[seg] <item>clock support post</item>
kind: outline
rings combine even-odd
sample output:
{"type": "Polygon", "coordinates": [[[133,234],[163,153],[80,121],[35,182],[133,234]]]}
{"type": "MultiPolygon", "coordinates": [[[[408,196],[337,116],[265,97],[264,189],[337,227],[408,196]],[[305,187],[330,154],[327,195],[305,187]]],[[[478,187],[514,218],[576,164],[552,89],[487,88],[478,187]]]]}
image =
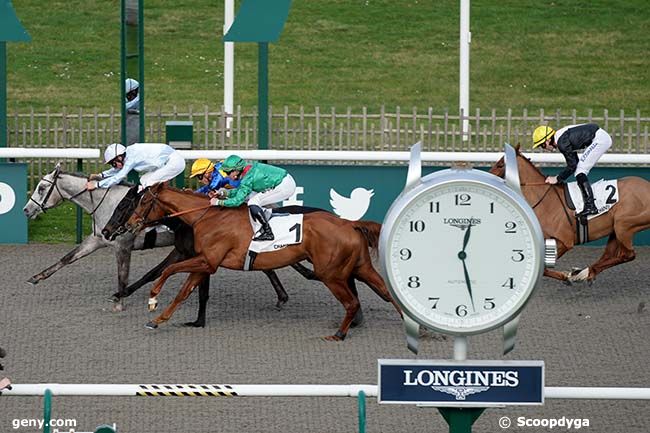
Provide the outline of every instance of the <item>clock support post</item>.
{"type": "MultiPolygon", "coordinates": [[[[449,426],[449,433],[471,433],[473,424],[480,416],[484,412],[485,408],[465,408],[439,407],[438,410],[449,426]]],[[[466,336],[456,336],[454,339],[454,361],[463,361],[467,359],[468,345],[468,340],[466,336]]]]}

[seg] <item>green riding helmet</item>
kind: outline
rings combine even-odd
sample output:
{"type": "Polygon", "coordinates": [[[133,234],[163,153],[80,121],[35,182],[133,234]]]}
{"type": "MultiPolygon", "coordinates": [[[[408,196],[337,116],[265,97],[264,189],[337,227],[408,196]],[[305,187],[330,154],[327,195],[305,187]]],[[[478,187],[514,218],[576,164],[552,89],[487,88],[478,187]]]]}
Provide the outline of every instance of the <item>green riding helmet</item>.
{"type": "Polygon", "coordinates": [[[232,155],[225,159],[221,167],[222,170],[227,173],[237,170],[237,171],[241,171],[246,167],[246,162],[240,157],[236,155],[232,155]]]}

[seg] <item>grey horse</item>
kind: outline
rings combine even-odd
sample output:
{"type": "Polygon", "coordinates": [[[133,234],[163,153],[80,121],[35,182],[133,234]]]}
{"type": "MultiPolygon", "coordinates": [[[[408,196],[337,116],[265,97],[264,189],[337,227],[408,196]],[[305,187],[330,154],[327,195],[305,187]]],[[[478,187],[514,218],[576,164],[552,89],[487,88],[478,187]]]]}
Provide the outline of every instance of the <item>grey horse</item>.
{"type": "MultiPolygon", "coordinates": [[[[22,212],[30,219],[57,206],[66,199],[78,205],[92,216],[93,233],[84,239],[82,243],[67,254],[53,265],[31,277],[27,282],[34,284],[46,279],[65,266],[82,258],[103,247],[111,247],[115,252],[118,268],[118,293],[123,295],[115,298],[114,311],[120,311],[124,308],[123,298],[151,279],[141,279],[135,287],[127,288],[130,266],[131,251],[175,245],[175,232],[164,230],[157,232],[156,237],[143,234],[136,236],[130,233],[126,233],[117,237],[113,240],[107,240],[102,236],[101,231],[110,219],[116,207],[126,195],[132,186],[119,184],[108,189],[87,191],[85,187],[87,179],[85,175],[65,173],[58,164],[54,171],[44,176],[38,184],[22,212]]],[[[267,275],[271,281],[278,297],[278,305],[285,303],[288,297],[281,283],[273,271],[269,271],[273,275],[267,275]]],[[[174,255],[175,251],[171,251],[170,256],[174,255]]],[[[198,324],[202,323],[199,317],[198,324]]]]}
{"type": "MultiPolygon", "coordinates": [[[[68,200],[78,205],[87,213],[91,215],[93,233],[85,238],[80,244],[54,264],[30,278],[28,282],[32,284],[36,284],[48,278],[60,269],[88,255],[101,248],[111,247],[115,253],[118,269],[118,289],[121,293],[127,286],[130,268],[131,251],[145,249],[145,239],[144,235],[137,237],[131,234],[126,234],[111,241],[105,240],[101,234],[101,230],[111,217],[114,209],[130,189],[130,185],[117,185],[109,189],[100,189],[90,192],[85,187],[87,180],[85,175],[65,173],[58,164],[54,171],[44,176],[36,186],[29,200],[23,209],[25,216],[31,219],[61,204],[64,200],[68,200]]],[[[161,232],[156,238],[155,245],[146,247],[158,247],[174,245],[174,234],[170,232],[161,232]]],[[[123,307],[119,302],[115,309],[120,311],[123,307]]]]}

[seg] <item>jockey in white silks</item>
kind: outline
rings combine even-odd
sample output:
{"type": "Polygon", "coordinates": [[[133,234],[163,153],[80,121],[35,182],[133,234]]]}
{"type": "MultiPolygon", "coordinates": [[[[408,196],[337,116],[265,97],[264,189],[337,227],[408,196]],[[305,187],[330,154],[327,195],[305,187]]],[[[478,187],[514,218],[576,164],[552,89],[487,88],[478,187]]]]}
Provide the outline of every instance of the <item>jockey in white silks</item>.
{"type": "Polygon", "coordinates": [[[127,147],[117,143],[112,143],[106,149],[104,155],[105,162],[111,165],[111,168],[99,174],[92,174],[86,188],[90,190],[97,188],[109,188],[126,179],[131,170],[141,173],[140,184],[142,189],[163,182],[169,181],[185,171],[185,160],[179,152],[166,144],[158,143],[135,143],[127,147]]]}

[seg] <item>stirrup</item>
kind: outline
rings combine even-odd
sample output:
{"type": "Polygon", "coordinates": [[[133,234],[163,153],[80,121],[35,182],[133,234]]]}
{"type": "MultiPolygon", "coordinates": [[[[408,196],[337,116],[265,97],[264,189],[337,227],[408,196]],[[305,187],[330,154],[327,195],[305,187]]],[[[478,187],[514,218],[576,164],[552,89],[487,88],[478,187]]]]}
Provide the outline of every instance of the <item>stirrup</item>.
{"type": "Polygon", "coordinates": [[[263,227],[253,239],[253,241],[272,241],[274,240],[274,236],[270,228],[266,229],[263,227]]]}
{"type": "Polygon", "coordinates": [[[584,217],[592,215],[597,215],[598,213],[598,209],[594,206],[596,205],[590,206],[585,205],[583,209],[580,213],[577,214],[578,218],[579,217],[585,216],[584,217]]]}

